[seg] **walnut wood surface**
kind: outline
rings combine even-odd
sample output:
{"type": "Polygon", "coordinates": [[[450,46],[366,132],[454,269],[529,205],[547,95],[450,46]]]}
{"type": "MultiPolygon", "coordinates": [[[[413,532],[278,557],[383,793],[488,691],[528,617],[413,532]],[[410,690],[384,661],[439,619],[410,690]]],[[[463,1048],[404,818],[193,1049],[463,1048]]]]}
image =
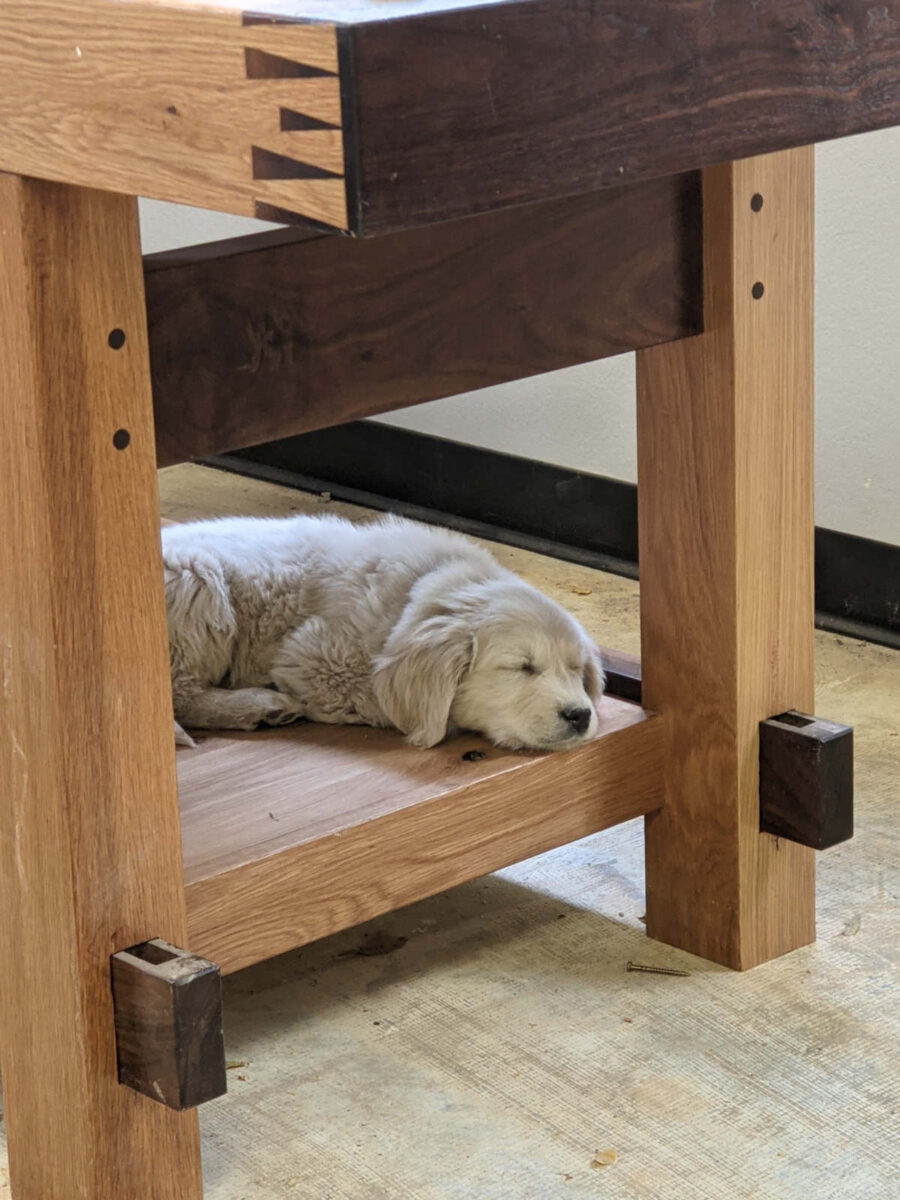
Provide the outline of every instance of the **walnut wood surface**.
{"type": "Polygon", "coordinates": [[[257,443],[598,358],[697,332],[701,319],[699,178],[689,175],[501,212],[363,242],[331,237],[287,243],[283,234],[262,234],[230,242],[216,258],[203,246],[192,264],[188,250],[148,258],[146,280],[159,463],[163,465],[257,443]]]}
{"type": "Polygon", "coordinates": [[[135,200],[0,175],[0,505],[2,509],[0,749],[0,1011],[4,1105],[13,1195],[19,1200],[197,1200],[201,1192],[197,1119],[167,1111],[117,1084],[109,954],[158,934],[184,944],[185,910],[172,742],[171,703],[137,214],[135,200]],[[113,436],[123,429],[131,436],[127,448],[116,450],[113,436]],[[123,330],[125,343],[113,350],[109,333],[123,330]]]}
{"type": "Polygon", "coordinates": [[[793,711],[760,722],[760,828],[766,832],[821,851],[853,837],[853,731],[850,727],[793,711]]]}
{"type": "Polygon", "coordinates": [[[179,1112],[222,1096],[227,1091],[223,1025],[221,977],[217,965],[156,938],[111,956],[111,978],[115,1015],[118,1074],[120,1083],[179,1112]]]}
{"type": "Polygon", "coordinates": [[[759,833],[758,722],[791,707],[808,712],[813,703],[812,316],[812,149],[801,149],[713,168],[704,173],[706,332],[698,337],[638,354],[638,423],[643,703],[668,717],[666,806],[646,822],[648,932],[653,936],[733,967],[747,968],[814,939],[813,859],[811,850],[759,833]]]}
{"type": "Polygon", "coordinates": [[[639,657],[600,647],[600,654],[606,677],[606,693],[634,703],[640,704],[642,700],[641,662],[639,657]]]}
{"type": "Polygon", "coordinates": [[[662,722],[632,705],[607,697],[601,704],[601,735],[588,746],[563,754],[536,755],[502,753],[477,738],[457,738],[427,753],[410,749],[396,733],[361,728],[305,726],[248,735],[215,736],[178,755],[190,945],[229,972],[600,829],[651,811],[660,803],[662,783],[662,722]],[[462,758],[473,747],[485,756],[475,762],[462,758]]]}
{"type": "MultiPolygon", "coordinates": [[[[599,0],[524,0],[451,11],[427,4],[398,20],[396,5],[380,20],[359,26],[352,34],[364,231],[375,232],[497,207],[682,171],[900,122],[900,0],[874,5],[867,0],[599,0]]],[[[297,2],[289,7],[320,13],[325,6],[297,2]]],[[[348,12],[371,12],[372,5],[354,3],[348,12]]]]}

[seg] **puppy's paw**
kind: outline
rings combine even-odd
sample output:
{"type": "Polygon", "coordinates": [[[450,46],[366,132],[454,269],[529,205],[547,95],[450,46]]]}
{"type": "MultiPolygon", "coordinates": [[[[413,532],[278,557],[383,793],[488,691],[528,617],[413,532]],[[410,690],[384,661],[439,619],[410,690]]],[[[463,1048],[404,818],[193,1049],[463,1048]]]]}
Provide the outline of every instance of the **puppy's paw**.
{"type": "Polygon", "coordinates": [[[271,707],[263,715],[260,725],[264,727],[276,727],[291,724],[300,720],[306,716],[305,706],[291,697],[277,692],[272,692],[271,707]]]}
{"type": "Polygon", "coordinates": [[[431,749],[443,740],[443,735],[436,740],[426,730],[415,730],[406,737],[406,743],[410,746],[419,749],[431,749]]]}

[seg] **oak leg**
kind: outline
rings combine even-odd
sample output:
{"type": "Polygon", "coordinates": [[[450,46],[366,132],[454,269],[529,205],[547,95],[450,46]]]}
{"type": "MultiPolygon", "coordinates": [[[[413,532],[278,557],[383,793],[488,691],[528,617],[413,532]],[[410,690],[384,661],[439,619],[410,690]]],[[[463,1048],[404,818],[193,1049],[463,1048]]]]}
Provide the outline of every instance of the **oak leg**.
{"type": "Polygon", "coordinates": [[[178,1114],[117,1084],[109,955],[154,936],[185,944],[185,914],[161,568],[149,373],[135,200],[0,174],[0,510],[3,554],[0,589],[0,1045],[13,1197],[17,1200],[198,1200],[202,1193],[196,1113],[178,1114]]]}
{"type": "Polygon", "coordinates": [[[813,150],[804,148],[715,167],[703,172],[705,334],[638,354],[638,424],[643,703],[668,715],[666,806],[646,824],[647,926],[649,935],[732,967],[747,968],[814,940],[814,872],[812,851],[759,832],[757,722],[790,708],[813,712],[812,303],[813,150]]]}

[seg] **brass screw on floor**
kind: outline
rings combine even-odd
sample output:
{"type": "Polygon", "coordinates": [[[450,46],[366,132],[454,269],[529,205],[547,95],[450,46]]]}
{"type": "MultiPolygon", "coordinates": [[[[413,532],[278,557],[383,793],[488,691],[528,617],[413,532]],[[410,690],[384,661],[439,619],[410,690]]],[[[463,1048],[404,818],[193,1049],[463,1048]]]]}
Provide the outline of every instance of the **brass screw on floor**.
{"type": "Polygon", "coordinates": [[[640,964],[629,961],[626,966],[627,971],[633,971],[683,977],[687,977],[691,974],[686,971],[673,968],[640,964]]]}

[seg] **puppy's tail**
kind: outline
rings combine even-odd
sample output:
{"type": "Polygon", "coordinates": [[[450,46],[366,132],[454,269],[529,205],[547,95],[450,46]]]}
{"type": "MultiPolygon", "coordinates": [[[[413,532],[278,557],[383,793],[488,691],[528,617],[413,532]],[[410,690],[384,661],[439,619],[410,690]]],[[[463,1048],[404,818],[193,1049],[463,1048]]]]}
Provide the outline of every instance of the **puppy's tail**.
{"type": "Polygon", "coordinates": [[[176,746],[182,746],[190,748],[196,748],[196,742],[182,727],[177,721],[173,721],[175,742],[176,746]]]}
{"type": "Polygon", "coordinates": [[[171,638],[174,633],[184,645],[198,647],[206,643],[211,636],[217,641],[230,638],[236,631],[236,621],[227,584],[219,564],[193,558],[187,562],[166,561],[164,572],[166,604],[171,638]]]}

